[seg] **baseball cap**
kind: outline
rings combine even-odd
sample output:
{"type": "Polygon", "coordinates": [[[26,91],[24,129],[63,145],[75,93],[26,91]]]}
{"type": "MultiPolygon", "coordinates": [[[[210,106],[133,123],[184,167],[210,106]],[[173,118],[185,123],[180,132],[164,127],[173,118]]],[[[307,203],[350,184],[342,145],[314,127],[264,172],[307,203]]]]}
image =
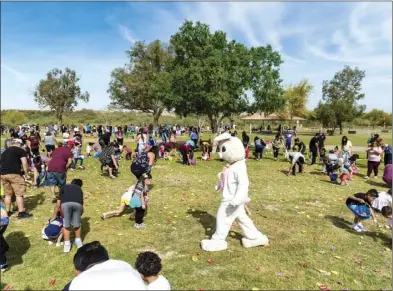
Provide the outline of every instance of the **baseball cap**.
{"type": "Polygon", "coordinates": [[[67,146],[71,146],[69,147],[74,146],[74,141],[70,140],[69,140],[66,142],[67,146]]]}

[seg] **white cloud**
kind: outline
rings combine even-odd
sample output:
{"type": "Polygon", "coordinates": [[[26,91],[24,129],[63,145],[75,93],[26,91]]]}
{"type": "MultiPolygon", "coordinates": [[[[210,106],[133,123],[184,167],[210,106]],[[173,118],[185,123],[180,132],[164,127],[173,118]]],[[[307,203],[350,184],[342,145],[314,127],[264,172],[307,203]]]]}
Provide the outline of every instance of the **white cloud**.
{"type": "Polygon", "coordinates": [[[135,43],[133,42],[137,41],[132,35],[131,31],[125,26],[120,24],[118,24],[118,28],[121,36],[128,41],[132,43],[135,43]]]}
{"type": "Polygon", "coordinates": [[[129,43],[138,39],[150,41],[157,38],[168,41],[171,34],[175,33],[185,19],[209,24],[212,30],[220,29],[226,32],[229,38],[233,38],[252,46],[271,44],[275,50],[279,50],[284,61],[280,72],[285,85],[296,83],[306,77],[315,86],[309,104],[310,108],[316,106],[321,96],[321,85],[323,80],[330,79],[346,65],[355,66],[367,71],[363,87],[367,97],[362,101],[369,109],[373,107],[390,111],[392,99],[392,12],[390,3],[338,3],[238,2],[183,2],[181,3],[161,3],[156,5],[140,3],[132,3],[119,14],[112,14],[105,20],[113,29],[119,38],[126,41],[114,51],[109,52],[105,50],[108,45],[103,38],[103,46],[100,52],[91,53],[90,41],[86,41],[84,45],[67,37],[68,45],[60,51],[48,48],[32,47],[20,44],[21,51],[17,50],[11,55],[2,55],[2,107],[36,107],[32,97],[26,98],[27,94],[49,69],[68,66],[76,70],[81,76],[81,88],[90,92],[91,100],[88,105],[80,104],[79,108],[101,108],[110,102],[106,92],[112,69],[127,62],[124,51],[129,43]],[[137,8],[141,8],[143,4],[145,9],[137,12],[144,15],[144,23],[129,23],[137,8]]]}

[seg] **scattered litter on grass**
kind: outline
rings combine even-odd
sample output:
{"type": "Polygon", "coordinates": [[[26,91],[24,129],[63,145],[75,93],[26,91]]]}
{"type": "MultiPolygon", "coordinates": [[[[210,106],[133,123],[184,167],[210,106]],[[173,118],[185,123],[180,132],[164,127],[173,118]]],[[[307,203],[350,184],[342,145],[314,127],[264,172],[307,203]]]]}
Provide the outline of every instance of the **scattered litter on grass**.
{"type": "Polygon", "coordinates": [[[321,250],[317,252],[320,254],[324,254],[326,252],[322,250],[321,250]]]}
{"type": "Polygon", "coordinates": [[[263,268],[261,266],[257,266],[256,269],[258,271],[259,271],[263,268]]]}
{"type": "Polygon", "coordinates": [[[206,261],[210,264],[211,264],[215,261],[213,260],[215,259],[211,258],[206,261]]]}
{"type": "Polygon", "coordinates": [[[9,285],[7,285],[3,290],[7,291],[12,290],[13,290],[13,286],[9,285]]]}
{"type": "Polygon", "coordinates": [[[329,276],[331,275],[331,273],[327,271],[323,270],[319,270],[318,268],[317,272],[318,271],[324,275],[329,276]]]}
{"type": "Polygon", "coordinates": [[[123,236],[123,234],[121,233],[116,234],[119,236],[123,236]]]}
{"type": "Polygon", "coordinates": [[[56,279],[51,279],[53,280],[50,280],[49,284],[51,285],[55,285],[56,283],[56,279]]]}
{"type": "Polygon", "coordinates": [[[336,251],[338,249],[334,246],[333,246],[329,249],[332,251],[336,251]]]}
{"type": "Polygon", "coordinates": [[[335,259],[341,260],[343,258],[339,256],[334,256],[335,259]]]}
{"type": "Polygon", "coordinates": [[[331,271],[331,273],[335,275],[339,275],[339,272],[337,271],[331,271]]]}

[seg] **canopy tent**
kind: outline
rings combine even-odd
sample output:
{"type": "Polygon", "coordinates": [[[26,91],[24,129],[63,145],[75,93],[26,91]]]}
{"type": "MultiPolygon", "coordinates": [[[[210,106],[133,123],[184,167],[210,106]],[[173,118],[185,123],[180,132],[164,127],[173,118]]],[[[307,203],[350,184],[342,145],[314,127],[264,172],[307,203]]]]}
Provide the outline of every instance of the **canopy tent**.
{"type": "MultiPolygon", "coordinates": [[[[292,116],[292,118],[285,114],[281,114],[273,113],[269,115],[266,115],[263,113],[260,114],[256,113],[242,118],[240,119],[245,121],[243,122],[250,121],[266,121],[264,120],[271,121],[296,121],[298,125],[299,121],[302,121],[306,120],[305,118],[294,116],[292,116]]],[[[250,122],[250,135],[252,132],[252,126],[250,122]]]]}

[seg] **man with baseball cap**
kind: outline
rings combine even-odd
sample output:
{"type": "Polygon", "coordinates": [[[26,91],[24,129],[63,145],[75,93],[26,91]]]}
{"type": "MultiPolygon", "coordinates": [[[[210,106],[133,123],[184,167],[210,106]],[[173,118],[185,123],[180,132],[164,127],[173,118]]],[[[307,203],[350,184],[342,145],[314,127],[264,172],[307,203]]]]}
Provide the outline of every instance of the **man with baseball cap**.
{"type": "Polygon", "coordinates": [[[22,143],[23,143],[21,139],[13,139],[11,142],[11,146],[4,151],[1,155],[0,166],[0,173],[5,195],[5,208],[9,215],[12,213],[10,209],[12,196],[15,195],[18,208],[18,219],[24,219],[29,218],[33,215],[26,213],[24,206],[24,195],[26,195],[26,186],[25,181],[27,178],[28,171],[27,154],[25,150],[21,148],[22,143]],[[23,166],[24,175],[22,175],[22,168],[23,166]]]}
{"type": "Polygon", "coordinates": [[[59,147],[54,150],[52,154],[51,159],[48,164],[48,169],[47,178],[53,197],[54,202],[58,201],[55,194],[55,187],[61,188],[66,185],[66,174],[72,163],[73,155],[71,151],[74,147],[74,143],[72,140],[68,140],[65,146],[59,147]]]}

